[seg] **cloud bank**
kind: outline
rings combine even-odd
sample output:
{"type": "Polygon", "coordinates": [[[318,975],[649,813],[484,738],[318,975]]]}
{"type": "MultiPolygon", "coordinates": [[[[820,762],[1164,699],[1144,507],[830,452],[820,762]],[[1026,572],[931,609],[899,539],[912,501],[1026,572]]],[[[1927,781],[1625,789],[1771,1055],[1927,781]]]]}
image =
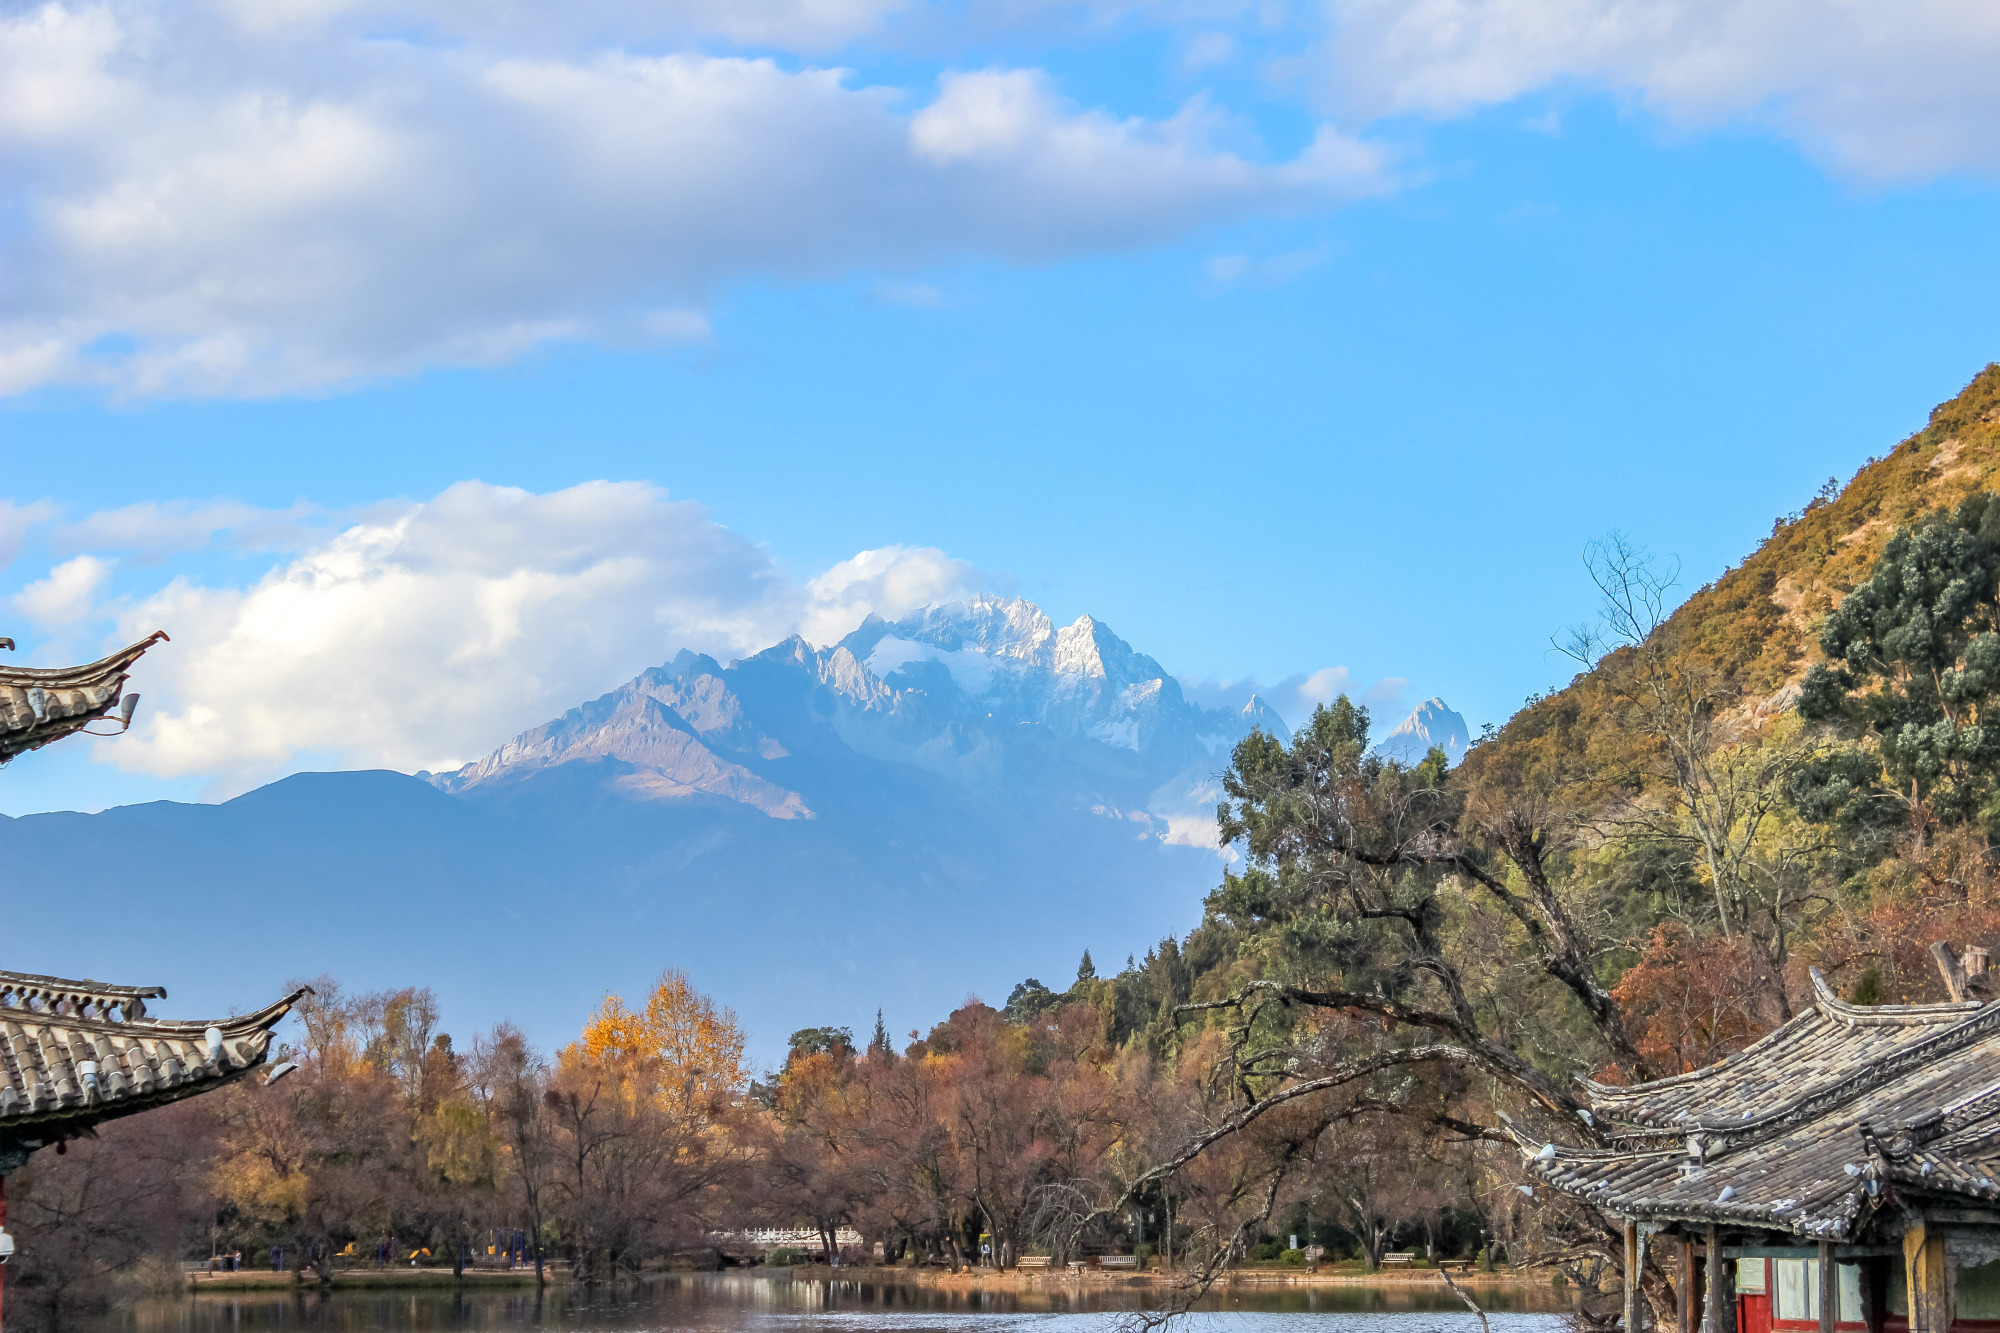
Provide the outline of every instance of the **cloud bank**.
{"type": "MultiPolygon", "coordinates": [[[[12,597],[12,608],[50,634],[93,623],[123,643],[165,626],[175,638],[149,652],[140,684],[146,701],[132,734],[100,745],[99,755],[124,769],[161,777],[208,776],[215,796],[231,795],[301,767],[451,768],[688,647],[727,658],[764,648],[800,628],[819,643],[840,637],[873,610],[892,617],[983,585],[972,567],[932,548],[889,547],[860,553],[802,585],[779,570],[763,547],[715,523],[702,507],[643,483],[593,482],[544,495],[468,481],[422,503],[396,506],[325,537],[243,587],[211,586],[180,575],[138,599],[98,601],[118,552],[158,540],[155,530],[102,514],[56,531],[72,543],[88,532],[106,533],[105,546],[62,562],[12,597]]],[[[172,514],[207,513],[219,521],[244,517],[231,505],[177,507],[172,514]]],[[[195,534],[179,522],[169,530],[190,543],[195,534]]]]}
{"type": "MultiPolygon", "coordinates": [[[[98,383],[135,395],[282,394],[433,366],[496,363],[553,340],[640,344],[704,340],[706,299],[721,284],[750,275],[793,278],[981,255],[1024,261],[1150,243],[1209,221],[1328,202],[1381,187],[1382,165],[1373,149],[1330,129],[1289,162],[1265,162],[1232,147],[1242,128],[1198,97],[1169,118],[1122,117],[1070,105],[1037,69],[945,70],[930,89],[869,86],[842,68],[694,51],[655,53],[573,42],[530,16],[439,25],[464,42],[372,38],[355,26],[368,10],[332,4],[197,5],[169,13],[137,0],[50,5],[0,19],[0,142],[17,224],[0,235],[0,393],[60,382],[98,383]]],[[[869,21],[878,5],[668,6],[683,24],[744,37],[764,29],[809,46],[869,21]]],[[[462,19],[470,10],[439,5],[438,19],[462,19]]]]}
{"type": "Polygon", "coordinates": [[[1838,174],[1868,184],[1921,180],[1945,173],[2000,174],[2000,138],[1990,132],[2000,115],[2000,9],[1981,0],[1916,0],[1890,5],[1812,0],[1334,0],[1332,33],[1321,44],[1308,76],[1320,99],[1354,124],[1400,114],[1452,117],[1548,88],[1569,85],[1626,96],[1673,124],[1700,129],[1737,121],[1771,129],[1799,143],[1838,174]]]}
{"type": "MultiPolygon", "coordinates": [[[[1155,244],[1209,224],[1285,211],[1322,210],[1395,184],[1369,134],[1386,119],[1456,117],[1552,89],[1612,95],[1677,126],[1751,125],[1794,140],[1840,176],[1867,184],[2000,172],[2000,9],[1983,0],[1871,5],[1806,0],[1330,0],[1324,7],[1225,0],[976,0],[951,6],[910,0],[583,0],[563,6],[465,0],[64,0],[0,11],[0,172],[10,225],[0,231],[0,394],[74,382],[139,396],[288,394],[433,367],[499,363],[551,342],[643,345],[704,343],[710,297],[729,283],[869,272],[892,277],[965,256],[1027,262],[1155,244]],[[1271,154],[1229,108],[1188,81],[1225,76],[1295,100],[1317,127],[1300,151],[1271,154]],[[1075,101],[1034,61],[1059,52],[1071,76],[1179,109],[1136,116],[1075,101]],[[838,62],[842,55],[897,71],[893,82],[871,81],[838,62]]],[[[1214,286],[1278,282],[1324,257],[1311,251],[1262,266],[1225,254],[1210,267],[1214,286]]]]}

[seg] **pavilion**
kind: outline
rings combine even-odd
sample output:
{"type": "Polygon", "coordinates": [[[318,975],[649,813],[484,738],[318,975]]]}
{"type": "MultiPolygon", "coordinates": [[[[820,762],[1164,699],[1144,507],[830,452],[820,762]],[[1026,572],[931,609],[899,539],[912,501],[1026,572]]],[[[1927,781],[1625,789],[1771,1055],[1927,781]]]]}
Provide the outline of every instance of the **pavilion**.
{"type": "MultiPolygon", "coordinates": [[[[244,1077],[267,1060],[275,1026],[307,991],[302,989],[252,1014],[218,1020],[168,1021],[149,1017],[146,1001],[165,997],[165,990],[0,970],[0,1260],[13,1251],[6,1230],[5,1179],[39,1149],[94,1135],[98,1124],[216,1089],[244,1077]]],[[[167,635],[160,632],[88,666],[53,669],[0,668],[0,764],[103,720],[121,732],[129,725],[138,696],[123,692],[130,665],[167,635]]]]}
{"type": "MultiPolygon", "coordinates": [[[[1984,981],[1986,951],[1973,948],[1960,960],[1938,950],[1955,1003],[1858,1007],[1839,1000],[1814,968],[1814,1006],[1743,1051],[1703,1069],[1628,1087],[1586,1083],[1596,1147],[1525,1144],[1531,1172],[1623,1224],[1626,1273],[1642,1272],[1648,1252],[1671,1261],[1680,1333],[2000,1333],[2000,1003],[1964,998],[1984,981]]],[[[1626,1282],[1625,1333],[1639,1333],[1645,1315],[1638,1281],[1626,1282]]]]}

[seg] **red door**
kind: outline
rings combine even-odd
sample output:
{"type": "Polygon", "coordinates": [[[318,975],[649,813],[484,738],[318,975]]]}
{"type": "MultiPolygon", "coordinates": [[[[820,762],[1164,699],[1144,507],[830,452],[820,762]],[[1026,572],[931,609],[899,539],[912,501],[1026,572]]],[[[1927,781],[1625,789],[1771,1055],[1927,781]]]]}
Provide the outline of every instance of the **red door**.
{"type": "Polygon", "coordinates": [[[1771,1298],[1768,1293],[1758,1294],[1743,1294],[1738,1296],[1738,1333],[1772,1333],[1773,1323],[1771,1298]]]}

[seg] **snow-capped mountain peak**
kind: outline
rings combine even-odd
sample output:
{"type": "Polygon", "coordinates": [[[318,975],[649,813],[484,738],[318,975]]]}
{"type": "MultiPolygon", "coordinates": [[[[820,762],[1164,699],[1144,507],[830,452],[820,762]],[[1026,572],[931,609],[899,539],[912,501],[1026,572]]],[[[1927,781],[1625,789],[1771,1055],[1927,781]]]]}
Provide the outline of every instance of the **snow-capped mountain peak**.
{"type": "Polygon", "coordinates": [[[1244,735],[1253,729],[1262,731],[1288,744],[1292,737],[1289,728],[1277,711],[1258,695],[1253,694],[1238,713],[1244,735]]]}
{"type": "Polygon", "coordinates": [[[1413,710],[1399,726],[1373,748],[1373,753],[1411,765],[1421,763],[1432,747],[1442,747],[1453,765],[1462,760],[1470,744],[1469,730],[1464,718],[1438,697],[1434,696],[1413,710]]]}
{"type": "Polygon", "coordinates": [[[928,606],[893,624],[871,615],[858,636],[877,626],[891,636],[931,646],[945,652],[968,651],[1030,663],[1046,663],[1055,632],[1052,622],[1040,608],[1022,598],[1008,598],[982,594],[967,599],[928,606]]]}
{"type": "Polygon", "coordinates": [[[1024,599],[981,596],[921,609],[893,623],[874,615],[842,641],[823,650],[796,636],[726,667],[691,653],[504,745],[484,759],[432,780],[448,791],[463,791],[584,760],[610,764],[624,793],[647,800],[702,795],[747,804],[777,818],[810,818],[835,789],[817,766],[843,751],[953,779],[984,791],[997,781],[1011,804],[1053,800],[1086,810],[1119,809],[1124,819],[1155,820],[1177,840],[1204,835],[1215,796],[1205,789],[1218,761],[1252,728],[1289,738],[1276,712],[1254,697],[1240,710],[1207,708],[1187,699],[1178,680],[1089,614],[1058,630],[1042,610],[1024,599]]]}

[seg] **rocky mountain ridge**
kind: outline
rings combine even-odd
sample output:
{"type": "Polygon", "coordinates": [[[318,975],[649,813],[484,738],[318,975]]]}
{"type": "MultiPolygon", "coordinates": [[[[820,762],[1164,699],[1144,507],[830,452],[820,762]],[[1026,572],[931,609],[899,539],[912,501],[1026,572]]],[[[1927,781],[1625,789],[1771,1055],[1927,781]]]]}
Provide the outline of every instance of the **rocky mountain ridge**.
{"type": "Polygon", "coordinates": [[[923,770],[1016,801],[1105,811],[1148,827],[1165,841],[1214,843],[1202,815],[1214,805],[1213,776],[1235,743],[1254,728],[1289,739],[1284,719],[1255,695],[1239,710],[1206,708],[1186,698],[1178,680],[1089,615],[1061,628],[1025,599],[982,596],[923,609],[894,623],[875,616],[833,646],[817,648],[798,636],[728,665],[688,651],[603,696],[516,738],[453,773],[421,776],[454,795],[578,761],[610,761],[618,770],[606,780],[628,797],[661,800],[704,795],[736,802],[778,819],[809,819],[830,752],[841,749],[923,770]]]}

